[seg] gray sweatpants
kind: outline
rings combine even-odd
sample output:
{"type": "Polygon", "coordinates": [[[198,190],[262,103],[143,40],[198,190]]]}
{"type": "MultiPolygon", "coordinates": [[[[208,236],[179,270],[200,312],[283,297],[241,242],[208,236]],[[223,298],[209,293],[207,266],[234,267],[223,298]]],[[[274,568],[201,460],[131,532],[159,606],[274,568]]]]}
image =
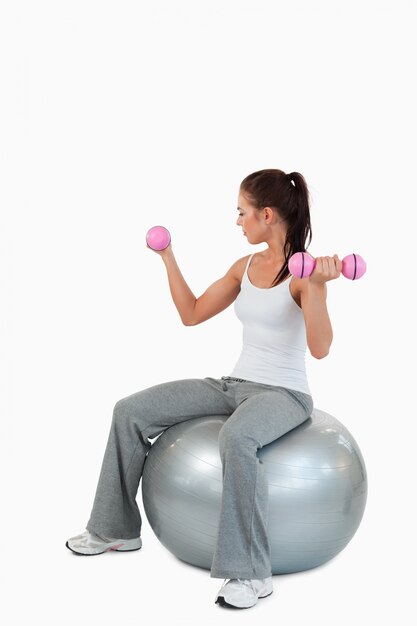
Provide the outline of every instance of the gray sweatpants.
{"type": "Polygon", "coordinates": [[[282,387],[262,384],[224,376],[220,379],[211,378],[178,380],[155,385],[119,400],[114,407],[112,423],[90,518],[86,527],[90,531],[107,537],[131,539],[140,536],[142,521],[136,501],[137,493],[146,455],[152,445],[150,441],[174,424],[194,418],[211,415],[224,415],[229,416],[219,432],[219,446],[223,475],[223,489],[217,541],[210,576],[217,578],[261,579],[271,576],[270,549],[267,531],[268,485],[262,464],[257,455],[257,450],[301,424],[310,416],[313,409],[313,401],[310,395],[282,387]]]}

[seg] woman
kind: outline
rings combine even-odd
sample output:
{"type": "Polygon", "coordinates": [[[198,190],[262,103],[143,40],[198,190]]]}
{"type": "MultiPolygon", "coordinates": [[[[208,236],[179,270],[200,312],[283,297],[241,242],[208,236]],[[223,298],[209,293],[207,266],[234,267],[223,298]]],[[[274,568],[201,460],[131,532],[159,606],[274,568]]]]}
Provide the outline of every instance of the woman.
{"type": "Polygon", "coordinates": [[[243,324],[243,350],[231,375],[213,378],[179,380],[156,385],[119,400],[114,407],[112,423],[91,515],[85,532],[68,540],[67,547],[77,554],[94,555],[110,550],[124,551],[137,550],[141,547],[141,517],[135,501],[146,455],[151,446],[150,441],[175,423],[210,414],[221,414],[229,416],[218,435],[223,474],[223,489],[217,541],[210,576],[225,579],[215,601],[222,606],[248,608],[273,591],[267,524],[268,484],[257,450],[288,432],[308,419],[314,409],[305,371],[305,354],[307,346],[314,357],[321,359],[327,355],[332,341],[332,329],[326,305],[327,281],[340,277],[342,264],[337,255],[317,258],[314,272],[307,278],[290,277],[287,261],[294,252],[305,251],[307,236],[311,242],[309,195],[304,177],[299,173],[286,174],[277,168],[252,172],[240,185],[237,223],[251,244],[267,243],[267,249],[237,260],[221,279],[212,284],[197,300],[184,279],[176,262],[171,245],[159,253],[165,264],[172,297],[184,325],[189,326],[202,323],[225,309],[234,301],[236,314],[243,324]]]}

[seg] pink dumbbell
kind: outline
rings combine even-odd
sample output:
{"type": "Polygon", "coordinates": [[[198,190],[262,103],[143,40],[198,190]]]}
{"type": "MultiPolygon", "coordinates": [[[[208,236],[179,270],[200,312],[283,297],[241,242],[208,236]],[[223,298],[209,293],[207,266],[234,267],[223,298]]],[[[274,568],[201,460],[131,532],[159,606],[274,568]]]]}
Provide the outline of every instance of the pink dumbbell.
{"type": "Polygon", "coordinates": [[[171,241],[171,237],[169,231],[165,227],[161,226],[154,226],[147,231],[146,237],[146,241],[148,246],[154,250],[161,251],[168,247],[171,241]]]}
{"type": "MultiPolygon", "coordinates": [[[[291,274],[299,278],[302,278],[310,276],[314,269],[316,261],[311,255],[306,252],[298,252],[290,257],[288,267],[291,274]]],[[[356,280],[362,277],[366,271],[366,263],[360,255],[356,254],[350,254],[342,259],[342,273],[347,279],[356,280]]]]}

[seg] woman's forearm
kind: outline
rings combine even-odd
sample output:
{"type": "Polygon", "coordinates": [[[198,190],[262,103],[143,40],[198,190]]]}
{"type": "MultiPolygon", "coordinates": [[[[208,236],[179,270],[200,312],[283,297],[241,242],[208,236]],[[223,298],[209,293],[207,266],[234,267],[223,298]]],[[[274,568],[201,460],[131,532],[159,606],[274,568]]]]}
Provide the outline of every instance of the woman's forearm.
{"type": "Polygon", "coordinates": [[[169,285],[172,298],[184,325],[188,325],[193,316],[196,299],[182,275],[177,263],[171,247],[162,256],[167,272],[169,285]]]}
{"type": "Polygon", "coordinates": [[[308,290],[308,294],[305,304],[303,301],[303,309],[306,322],[306,327],[307,343],[312,356],[319,359],[328,355],[333,338],[333,333],[326,303],[327,290],[325,282],[322,284],[309,284],[308,290]]]}

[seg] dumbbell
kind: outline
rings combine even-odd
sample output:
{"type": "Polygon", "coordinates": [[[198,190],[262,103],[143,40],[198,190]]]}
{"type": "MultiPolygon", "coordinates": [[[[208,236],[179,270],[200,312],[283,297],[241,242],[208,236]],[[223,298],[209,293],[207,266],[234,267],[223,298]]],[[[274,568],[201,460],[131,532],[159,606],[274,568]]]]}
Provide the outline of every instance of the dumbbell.
{"type": "MultiPolygon", "coordinates": [[[[306,252],[298,252],[291,256],[288,263],[288,267],[291,274],[299,278],[309,277],[315,268],[316,261],[311,255],[306,252]]],[[[342,261],[342,273],[347,279],[356,280],[362,277],[366,271],[366,263],[360,255],[356,254],[349,254],[342,261]]]]}
{"type": "Polygon", "coordinates": [[[146,237],[146,241],[148,246],[154,250],[161,251],[168,247],[171,241],[171,237],[169,231],[165,227],[161,226],[154,226],[147,231],[146,237]]]}

